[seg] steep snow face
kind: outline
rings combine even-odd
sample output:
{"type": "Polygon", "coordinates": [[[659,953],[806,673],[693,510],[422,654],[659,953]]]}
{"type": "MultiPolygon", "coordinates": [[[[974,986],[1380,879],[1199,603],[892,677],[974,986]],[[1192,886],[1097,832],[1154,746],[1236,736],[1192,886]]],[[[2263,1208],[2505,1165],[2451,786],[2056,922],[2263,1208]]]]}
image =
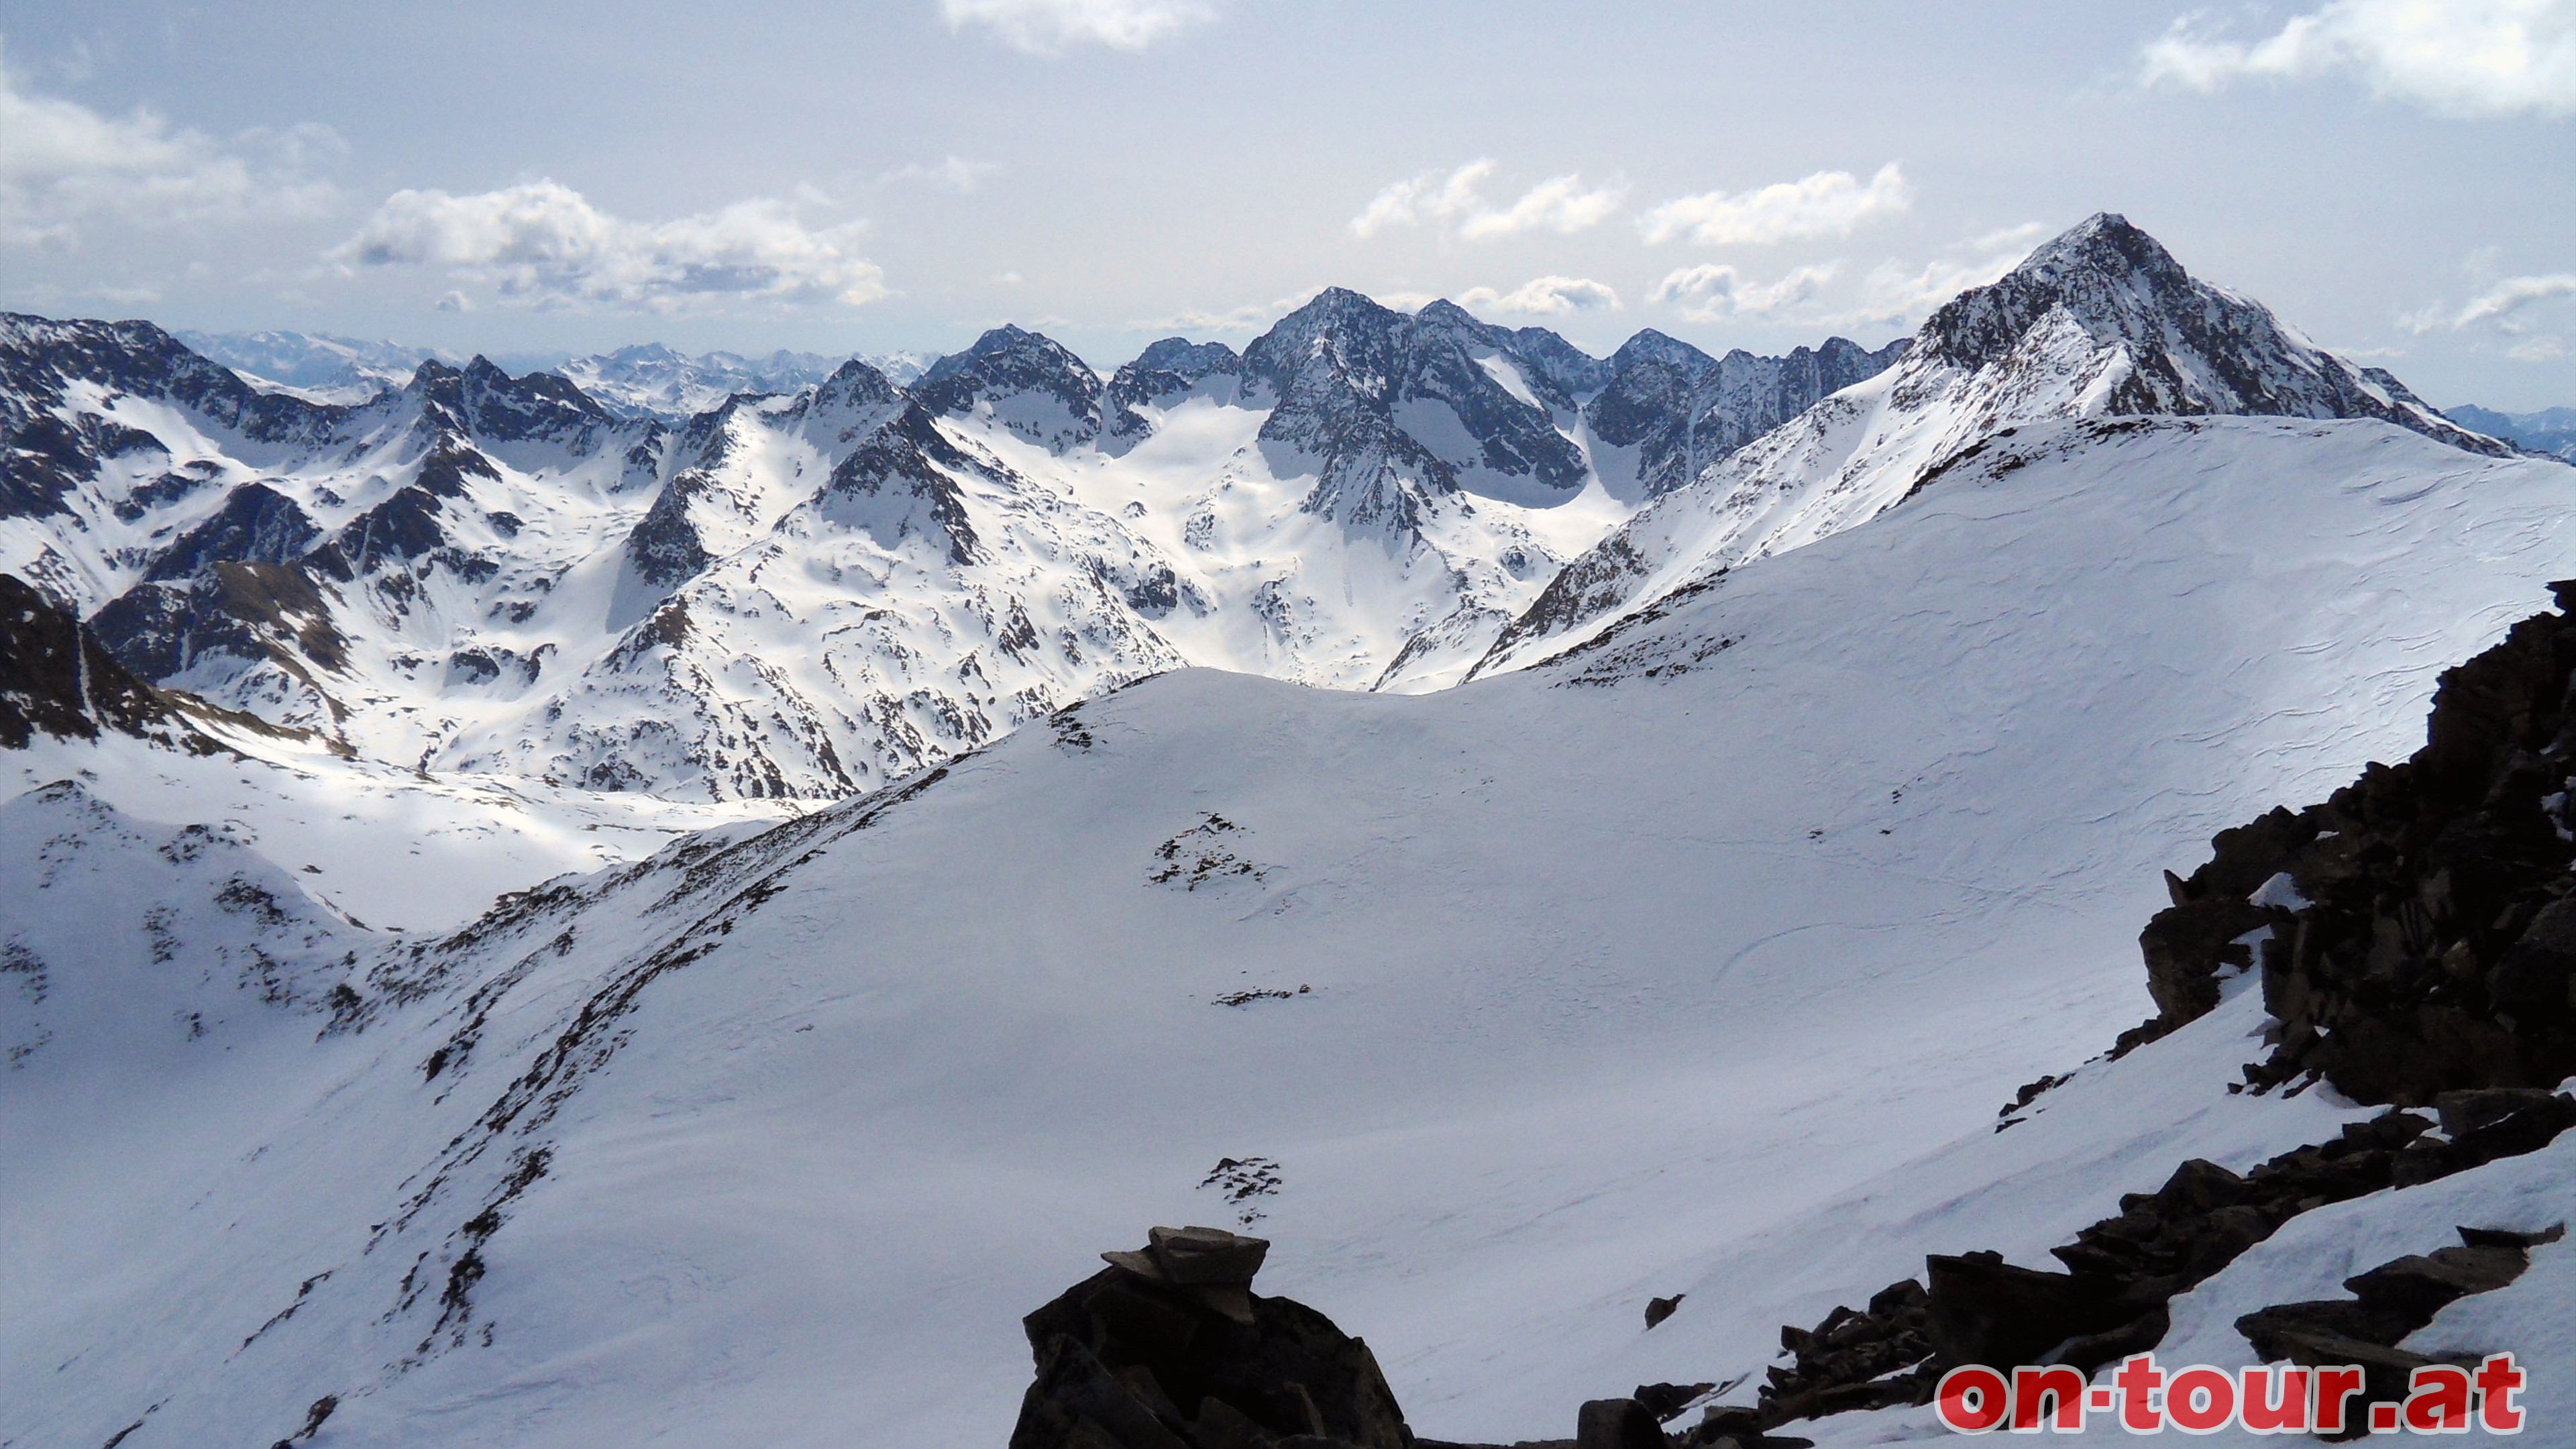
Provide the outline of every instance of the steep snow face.
{"type": "Polygon", "coordinates": [[[1669,593],[1761,556],[1803,546],[1892,507],[2001,434],[2050,418],[2212,414],[2378,419],[2477,454],[2500,456],[2511,448],[2448,422],[2382,370],[2364,370],[2306,343],[2259,304],[2194,279],[2154,240],[2116,216],[2098,215],[2051,241],[2000,282],[1964,293],[1929,318],[1893,368],[1834,394],[1643,511],[1564,571],[1476,668],[1493,669],[1542,657],[1669,593]]]}
{"type": "Polygon", "coordinates": [[[1,1259],[0,1436],[45,1444],[275,1442],[331,1395],[331,1431],[373,1443],[999,1443],[1030,1374],[1018,1320],[1150,1222],[1257,1220],[1276,1244],[1261,1286],[1320,1306],[1371,1343],[1421,1434],[1498,1442],[1561,1433],[1574,1404],[1646,1381],[1729,1377],[1771,1359],[1775,1333],[1917,1269],[1924,1252],[1996,1246],[2024,1261],[2194,1154],[2242,1167],[2351,1116],[2319,1091],[2286,1102],[2223,1091],[2263,1024],[2245,982],[2219,1011],[2118,1063],[2088,1067],[2011,1134],[1991,1127],[2015,1085],[2083,1062],[2148,1010],[2135,935],[2213,831],[2414,749],[2435,675],[2535,605],[2574,541],[2563,466],[2483,458],[2377,422],[2217,418],[2034,424],[1893,519],[1737,570],[1561,663],[1419,698],[1320,691],[1186,670],[1090,702],[898,787],[756,834],[739,827],[679,842],[652,863],[533,891],[451,938],[360,953],[352,1027],[317,1042],[317,1020],[100,1091],[88,1060],[49,1048],[0,1081],[1,1240],[36,1247],[1,1259]],[[1277,1189],[1236,1203],[1204,1183],[1221,1157],[1275,1159],[1277,1189]],[[1645,1298],[1688,1289],[1680,1315],[1641,1334],[1645,1298]]]}

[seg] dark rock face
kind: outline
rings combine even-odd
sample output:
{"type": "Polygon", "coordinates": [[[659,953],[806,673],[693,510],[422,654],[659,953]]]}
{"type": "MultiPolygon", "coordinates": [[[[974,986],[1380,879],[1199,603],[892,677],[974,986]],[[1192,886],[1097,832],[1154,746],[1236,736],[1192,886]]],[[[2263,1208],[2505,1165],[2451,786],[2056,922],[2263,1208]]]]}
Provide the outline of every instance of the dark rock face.
{"type": "Polygon", "coordinates": [[[931,366],[911,388],[913,399],[935,416],[973,411],[979,402],[993,404],[996,417],[1016,434],[1059,452],[1097,438],[1102,425],[1102,385],[1089,366],[1065,347],[1042,335],[1008,325],[985,332],[968,351],[943,358],[931,366]],[[1013,398],[1048,398],[1061,408],[1063,417],[1041,421],[1009,406],[1013,398]]]}
{"type": "Polygon", "coordinates": [[[1636,476],[1646,498],[1656,497],[1692,480],[1703,470],[1806,410],[1824,397],[1880,373],[1902,358],[1910,343],[1903,338],[1873,352],[1837,336],[1818,349],[1798,348],[1786,357],[1766,358],[1735,349],[1721,360],[1649,328],[1629,340],[1606,364],[1606,386],[1583,407],[1593,437],[1617,447],[1638,449],[1636,476]]]}
{"type": "Polygon", "coordinates": [[[434,360],[424,360],[415,372],[405,395],[440,413],[457,431],[492,442],[553,441],[582,454],[593,450],[618,421],[570,381],[554,373],[540,372],[516,378],[478,355],[461,370],[434,360]]]}
{"type": "Polygon", "coordinates": [[[1666,1440],[1656,1416],[1646,1405],[1633,1398],[1588,1401],[1579,1408],[1575,1449],[1665,1449],[1666,1440]]]}
{"type": "Polygon", "coordinates": [[[264,484],[255,482],[236,488],[215,514],[180,537],[155,560],[145,576],[147,581],[164,582],[185,578],[220,561],[285,564],[303,556],[321,536],[321,531],[297,503],[264,484]]]}
{"type": "Polygon", "coordinates": [[[2265,307],[2192,278],[2159,243],[2118,215],[2096,215],[2046,244],[1999,282],[1963,293],[1928,318],[1915,343],[1925,356],[1971,370],[2006,361],[2051,316],[2063,317],[2099,343],[2127,345],[2134,368],[2113,390],[2107,410],[2127,414],[2228,414],[2331,418],[2378,418],[2490,457],[2511,455],[2512,447],[2454,425],[2398,385],[2384,401],[2365,385],[2388,386],[2291,338],[2265,307]]]}
{"type": "Polygon", "coordinates": [[[0,748],[25,749],[37,735],[93,740],[108,729],[194,753],[213,753],[222,748],[183,720],[168,697],[140,680],[113,657],[81,622],[36,589],[13,576],[0,573],[0,748]]]}
{"type": "Polygon", "coordinates": [[[1133,409],[1140,403],[1160,403],[1217,384],[1231,391],[1239,381],[1242,360],[1233,350],[1220,343],[1193,344],[1177,336],[1152,343],[1136,359],[1120,367],[1103,393],[1102,408],[1108,419],[1105,434],[1113,442],[1139,442],[1151,429],[1145,418],[1133,409]]]}
{"type": "Polygon", "coordinates": [[[1332,288],[1294,312],[1246,348],[1240,363],[1245,382],[1268,388],[1276,403],[1260,439],[1313,461],[1320,475],[1304,506],[1311,512],[1410,531],[1422,499],[1458,491],[1466,471],[1530,504],[1556,501],[1580,491],[1586,475],[1582,454],[1556,427],[1552,413],[1573,414],[1574,402],[1549,384],[1545,368],[1519,367],[1540,406],[1518,398],[1477,360],[1480,353],[1518,359],[1519,338],[1442,301],[1408,317],[1347,289],[1332,288]],[[1404,425],[1400,413],[1437,406],[1450,411],[1471,447],[1453,457],[1428,446],[1404,425]]]}
{"type": "Polygon", "coordinates": [[[688,513],[691,500],[713,485],[713,477],[703,468],[683,471],[665,485],[625,543],[626,555],[637,576],[648,584],[665,591],[703,572],[713,561],[688,513]]]}
{"type": "Polygon", "coordinates": [[[0,313],[0,516],[41,517],[64,510],[63,500],[76,486],[97,476],[102,460],[162,447],[155,438],[91,413],[69,422],[55,415],[73,382],[93,382],[119,393],[171,402],[196,413],[213,424],[267,444],[315,443],[329,436],[348,411],[253,390],[232,371],[195,354],[161,329],[145,322],[56,321],[22,314],[0,313]]]}
{"type": "Polygon", "coordinates": [[[1010,1441],[1011,1449],[1381,1449],[1413,1449],[1413,1437],[1365,1342],[1342,1334],[1325,1316],[1290,1300],[1252,1295],[1248,1286],[1268,1243],[1217,1230],[1156,1228],[1143,1252],[1104,1254],[1112,1264],[1024,1320],[1038,1369],[1010,1441]]]}
{"type": "Polygon", "coordinates": [[[978,558],[979,539],[967,515],[962,491],[945,470],[965,470],[979,467],[941,435],[922,406],[910,405],[870,440],[842,458],[820,496],[826,505],[884,499],[897,505],[897,513],[884,517],[871,509],[865,521],[889,545],[919,525],[935,529],[946,539],[948,559],[962,567],[978,558]]]}
{"type": "Polygon", "coordinates": [[[228,655],[248,661],[267,660],[310,682],[314,666],[328,671],[345,666],[347,642],[332,623],[332,605],[314,574],[306,566],[226,562],[207,566],[182,581],[140,584],[102,608],[90,623],[102,643],[124,665],[145,678],[160,680],[179,673],[200,656],[228,655]]]}
{"type": "MultiPolygon", "coordinates": [[[[2260,952],[2266,1004],[2283,1025],[2275,1051],[2248,1076],[2259,1089],[2319,1074],[2358,1101],[2428,1104],[2445,1091],[2492,1087],[2547,1088],[2576,1073],[2576,845],[2569,837],[2576,777],[2576,712],[2569,688],[2576,669],[2576,617],[2549,611],[2518,623],[2502,643],[2442,676],[2423,749],[2399,766],[2374,765],[2322,805],[2272,815],[2218,838],[2216,859],[2172,887],[2178,903],[2150,923],[2146,945],[2164,1016],[2185,1021],[2215,1001],[2215,976],[2228,954],[2211,946],[2227,926],[2252,919],[2240,905],[2249,881],[2287,873],[2310,906],[2263,912],[2275,930],[2260,952]]],[[[2576,602],[2576,585],[2558,584],[2561,610],[2576,602]]]]}

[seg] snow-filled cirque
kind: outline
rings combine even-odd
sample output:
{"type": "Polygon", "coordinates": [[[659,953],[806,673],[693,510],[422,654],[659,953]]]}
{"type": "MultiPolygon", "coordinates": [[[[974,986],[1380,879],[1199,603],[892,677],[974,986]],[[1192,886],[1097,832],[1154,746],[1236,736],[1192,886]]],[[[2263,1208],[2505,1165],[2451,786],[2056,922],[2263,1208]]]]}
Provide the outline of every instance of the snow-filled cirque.
{"type": "MultiPolygon", "coordinates": [[[[2516,1271],[2421,1315],[2375,1352],[2521,1356],[2534,1444],[2576,1437],[2575,1134],[2491,1150],[2455,1096],[2439,1129],[2387,1125],[2390,1105],[2432,1113],[2437,1038],[2373,1096],[2375,1036],[2327,1008],[2336,910],[2427,1015],[2545,985],[2501,1031],[2490,1117],[2538,1121],[2576,1002],[2572,723],[2565,702],[2459,685],[2443,707],[2508,737],[2460,805],[2426,727],[2441,673],[2507,642],[2565,681],[2549,584],[2576,575],[2576,468],[2459,425],[2100,216],[1894,342],[1713,358],[1651,331],[1597,360],[1547,332],[1327,290],[1241,350],[1174,338],[1109,375],[1019,327],[913,367],[628,349],[558,375],[401,357],[347,383],[232,371],[147,324],[0,320],[0,1017],[0,1445],[1248,1445],[1167,1383],[1146,1429],[1037,1441],[1028,1316],[1157,1225],[1210,1224],[1270,1240],[1256,1293],[1307,1303],[1365,1342],[1420,1444],[1564,1440],[1584,1403],[1682,1384],[1672,1442],[1718,1446],[1727,1409],[1784,1404],[1806,1328],[1958,1254],[2033,1268],[2197,1159],[2252,1194],[2303,1147],[2395,1131],[2442,1170],[2284,1208],[2238,1242],[2109,1321],[2173,1364],[2264,1362],[2240,1324],[2476,1230],[2513,1237],[2516,1271]],[[2214,835],[2323,801],[2347,811],[2423,749],[2412,789],[2529,829],[2492,850],[2540,879],[2489,927],[2464,863],[2399,904],[2315,865],[2358,826],[2307,819],[2260,890],[2215,882],[2214,835]],[[2161,957],[2149,921],[2267,921],[2161,957]]],[[[1944,1435],[1904,1389],[1809,1402],[1759,1430],[1838,1447],[1944,1435]]],[[[1931,1270],[1932,1338],[1888,1370],[1932,1362],[1953,1291],[1931,1270]]],[[[261,334],[276,373],[328,341],[261,334]]]]}

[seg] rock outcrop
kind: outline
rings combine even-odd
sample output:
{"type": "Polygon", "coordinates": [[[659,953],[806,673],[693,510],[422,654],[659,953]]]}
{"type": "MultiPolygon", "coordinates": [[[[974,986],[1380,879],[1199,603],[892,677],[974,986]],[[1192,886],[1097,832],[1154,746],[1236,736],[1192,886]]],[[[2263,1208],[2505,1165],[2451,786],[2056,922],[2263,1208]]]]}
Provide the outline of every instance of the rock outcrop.
{"type": "Polygon", "coordinates": [[[2269,1058],[2247,1072],[2257,1090],[2320,1077],[2360,1101],[2426,1105],[2445,1092],[2494,1087],[2547,1088],[2576,1073],[2576,743],[2576,616],[2576,581],[2551,585],[2561,609],[2522,620],[2500,644],[2442,675],[2423,748],[2401,765],[2374,765],[2323,804],[2274,813],[2217,837],[2214,858],[2186,880],[2168,880],[2176,904],[2153,919],[2142,937],[2163,1025],[2185,1022],[2214,1004],[2220,970],[2250,963],[2243,936],[2270,925],[2260,953],[2266,1004],[2280,1025],[2269,1058]]]}
{"type": "Polygon", "coordinates": [[[25,749],[37,736],[91,740],[110,730],[193,753],[212,754],[224,748],[183,719],[170,696],[138,679],[114,659],[85,625],[31,586],[11,575],[0,574],[0,748],[25,749]]]}
{"type": "Polygon", "coordinates": [[[1411,1449],[1416,1443],[1368,1346],[1304,1304],[1249,1292],[1269,1243],[1218,1229],[1156,1227],[1145,1250],[1103,1253],[1110,1265],[1024,1320],[1038,1370],[1009,1444],[1015,1449],[1411,1449]]]}

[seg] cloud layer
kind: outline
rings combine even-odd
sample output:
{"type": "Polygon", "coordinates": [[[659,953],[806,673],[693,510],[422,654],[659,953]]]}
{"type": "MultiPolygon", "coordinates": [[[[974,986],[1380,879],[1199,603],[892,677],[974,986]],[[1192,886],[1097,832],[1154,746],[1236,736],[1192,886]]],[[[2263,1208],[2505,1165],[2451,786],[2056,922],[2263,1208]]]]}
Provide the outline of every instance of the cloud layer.
{"type": "Polygon", "coordinates": [[[1671,272],[1658,283],[1648,299],[1654,304],[1677,303],[1684,319],[1705,324],[1740,318],[1768,318],[1813,299],[1824,284],[1832,280],[1841,268],[1838,260],[1796,268],[1769,285],[1748,282],[1732,264],[1703,264],[1671,272]]]}
{"type": "Polygon", "coordinates": [[[809,230],[785,202],[765,199],[742,201],[717,212],[650,224],[628,221],[600,211],[577,192],[548,179],[461,197],[434,190],[397,191],[329,259],[354,267],[433,266],[493,288],[504,301],[539,307],[592,304],[666,312],[727,298],[860,305],[886,296],[881,269],[853,252],[858,226],[809,230]]]}
{"type": "Polygon", "coordinates": [[[72,101],[30,93],[0,64],[0,245],[76,245],[81,223],[102,216],[148,225],[185,225],[267,218],[305,218],[327,210],[337,193],[314,172],[345,151],[336,134],[321,126],[249,131],[223,142],[140,109],[123,118],[104,116],[72,101]]]}
{"type": "Polygon", "coordinates": [[[1366,239],[1390,228],[1431,224],[1448,228],[1467,240],[1492,240],[1538,230],[1570,235],[1598,224],[1616,212],[1625,194],[1622,186],[1587,187],[1578,173],[1544,179],[1508,205],[1497,208],[1486,201],[1479,187],[1497,169],[1491,160],[1478,159],[1447,173],[1433,171],[1387,185],[1349,225],[1355,234],[1366,239]]]}
{"type": "Polygon", "coordinates": [[[973,25],[987,28],[1011,46],[1031,54],[1053,55],[1078,45],[1095,44],[1126,50],[1141,50],[1176,31],[1213,18],[1214,8],[1203,0],[940,0],[940,13],[953,30],[973,25]]]}
{"type": "Polygon", "coordinates": [[[1579,312],[1619,309],[1621,302],[1613,288],[1589,279],[1552,275],[1536,278],[1505,294],[1487,286],[1469,289],[1457,298],[1460,305],[1473,311],[1525,316],[1563,316],[1579,312]]]}
{"type": "Polygon", "coordinates": [[[1767,245],[1789,240],[1848,236],[1863,225],[1908,211],[1914,194],[1896,162],[1881,167],[1865,185],[1847,171],[1820,171],[1794,182],[1777,183],[1741,193],[1712,192],[1675,199],[1646,211],[1639,224],[1647,242],[1656,244],[1682,237],[1706,245],[1767,245]]]}
{"type": "Polygon", "coordinates": [[[2197,16],[2187,16],[2142,53],[2144,81],[2205,92],[2248,78],[2303,79],[2338,73],[2358,77],[2380,96],[2411,101],[2440,114],[2471,117],[2531,113],[2556,116],[2576,114],[2576,0],[2334,0],[2293,18],[2276,33],[2250,44],[2226,39],[2197,16]]]}
{"type": "Polygon", "coordinates": [[[964,194],[972,193],[1003,170],[1000,164],[971,160],[950,154],[938,163],[910,163],[883,173],[878,178],[879,185],[917,185],[964,194]]]}
{"type": "Polygon", "coordinates": [[[2418,335],[2437,332],[2489,331],[2513,339],[2506,354],[2520,361],[2545,362],[2567,355],[2564,337],[2542,330],[2527,313],[2537,305],[2576,297],[2576,272],[2506,277],[2454,312],[2439,304],[2402,320],[2399,326],[2418,335]]]}

